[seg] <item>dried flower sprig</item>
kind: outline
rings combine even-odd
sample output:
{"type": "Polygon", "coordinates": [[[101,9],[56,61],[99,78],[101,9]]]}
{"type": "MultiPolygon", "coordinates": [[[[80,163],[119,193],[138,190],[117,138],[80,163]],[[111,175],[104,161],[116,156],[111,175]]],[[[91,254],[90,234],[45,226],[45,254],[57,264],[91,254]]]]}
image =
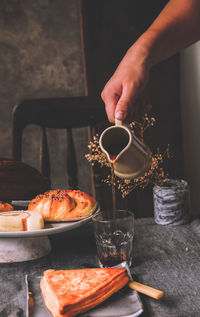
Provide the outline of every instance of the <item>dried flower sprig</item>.
{"type": "Polygon", "coordinates": [[[129,124],[130,131],[136,134],[140,137],[141,141],[144,142],[144,132],[150,127],[154,126],[155,122],[156,121],[154,117],[149,117],[147,116],[149,115],[145,114],[141,121],[134,121],[129,124]]]}
{"type": "MultiPolygon", "coordinates": [[[[121,193],[123,198],[130,194],[135,188],[144,188],[150,184],[156,184],[162,186],[166,180],[168,175],[164,171],[162,165],[165,157],[170,158],[169,145],[163,154],[161,154],[159,149],[157,149],[157,153],[152,156],[151,166],[148,171],[145,172],[144,175],[130,180],[124,180],[117,177],[113,179],[110,174],[104,179],[101,181],[110,186],[116,186],[121,193]]],[[[93,141],[90,141],[88,148],[90,149],[90,153],[85,155],[86,159],[90,162],[93,167],[95,163],[99,163],[101,167],[105,166],[111,168],[111,164],[108,162],[105,154],[100,147],[99,142],[99,138],[98,134],[93,137],[93,141]]],[[[134,133],[138,130],[139,131],[139,135],[142,141],[144,137],[144,133],[147,129],[155,124],[155,119],[152,117],[149,118],[146,114],[141,122],[133,121],[129,126],[130,130],[134,133]]]]}
{"type": "Polygon", "coordinates": [[[130,194],[130,192],[134,190],[136,188],[143,188],[143,189],[150,184],[156,184],[160,186],[163,186],[168,176],[167,174],[161,166],[163,164],[164,158],[167,154],[168,159],[169,157],[169,144],[166,150],[163,154],[159,153],[153,155],[150,169],[143,174],[145,175],[129,180],[125,180],[119,179],[117,180],[118,186],[118,188],[121,192],[123,198],[130,194]]]}
{"type": "Polygon", "coordinates": [[[90,153],[85,155],[86,159],[90,162],[93,167],[95,163],[101,164],[100,165],[101,167],[105,166],[109,167],[110,165],[111,164],[107,161],[105,153],[103,153],[100,147],[99,142],[99,135],[97,134],[93,137],[93,141],[90,141],[88,147],[90,151],[90,153]]]}

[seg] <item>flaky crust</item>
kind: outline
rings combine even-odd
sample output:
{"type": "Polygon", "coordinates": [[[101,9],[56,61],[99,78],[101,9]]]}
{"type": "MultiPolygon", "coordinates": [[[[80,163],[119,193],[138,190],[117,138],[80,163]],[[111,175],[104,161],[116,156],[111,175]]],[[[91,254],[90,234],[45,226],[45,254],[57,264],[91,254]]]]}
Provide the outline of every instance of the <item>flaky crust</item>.
{"type": "Polygon", "coordinates": [[[39,212],[43,217],[44,221],[54,221],[58,222],[65,221],[70,221],[76,218],[85,217],[91,214],[95,209],[97,204],[95,199],[86,193],[79,190],[52,190],[46,192],[43,194],[38,195],[29,203],[28,210],[33,210],[39,212]]]}
{"type": "Polygon", "coordinates": [[[40,284],[45,303],[48,308],[54,317],[73,317],[85,312],[101,303],[124,286],[126,285],[129,280],[126,270],[122,268],[97,268],[93,269],[67,270],[49,270],[45,271],[40,284]]]}
{"type": "Polygon", "coordinates": [[[14,209],[12,205],[6,202],[4,202],[0,201],[0,212],[5,211],[12,211],[14,209]]]}

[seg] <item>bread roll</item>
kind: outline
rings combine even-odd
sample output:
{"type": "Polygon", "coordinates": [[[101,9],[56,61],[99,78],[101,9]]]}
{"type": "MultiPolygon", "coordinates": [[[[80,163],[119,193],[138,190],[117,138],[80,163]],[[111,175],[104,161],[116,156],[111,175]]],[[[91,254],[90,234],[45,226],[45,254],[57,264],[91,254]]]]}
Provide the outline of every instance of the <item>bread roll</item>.
{"type": "Polygon", "coordinates": [[[86,193],[79,190],[53,190],[43,193],[45,194],[38,195],[29,203],[28,210],[33,210],[40,213],[45,221],[54,221],[58,222],[65,221],[69,221],[81,217],[85,217],[91,214],[96,208],[97,203],[95,199],[86,193]]]}

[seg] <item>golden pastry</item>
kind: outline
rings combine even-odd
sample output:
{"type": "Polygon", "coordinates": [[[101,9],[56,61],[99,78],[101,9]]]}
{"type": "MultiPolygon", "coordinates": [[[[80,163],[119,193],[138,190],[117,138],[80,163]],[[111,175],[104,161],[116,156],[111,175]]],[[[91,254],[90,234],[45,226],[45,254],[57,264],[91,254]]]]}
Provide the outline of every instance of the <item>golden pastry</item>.
{"type": "Polygon", "coordinates": [[[0,201],[0,212],[3,211],[10,211],[14,209],[12,205],[6,202],[4,202],[0,201]]]}
{"type": "Polygon", "coordinates": [[[54,317],[71,317],[76,316],[98,305],[127,284],[129,280],[126,269],[104,268],[69,270],[49,270],[45,271],[40,284],[45,303],[47,307],[54,317]]]}
{"type": "Polygon", "coordinates": [[[45,221],[56,221],[56,222],[73,220],[74,218],[85,217],[91,214],[96,208],[97,203],[95,199],[86,193],[79,190],[51,190],[39,195],[32,199],[28,206],[28,210],[33,210],[40,213],[45,221]]]}

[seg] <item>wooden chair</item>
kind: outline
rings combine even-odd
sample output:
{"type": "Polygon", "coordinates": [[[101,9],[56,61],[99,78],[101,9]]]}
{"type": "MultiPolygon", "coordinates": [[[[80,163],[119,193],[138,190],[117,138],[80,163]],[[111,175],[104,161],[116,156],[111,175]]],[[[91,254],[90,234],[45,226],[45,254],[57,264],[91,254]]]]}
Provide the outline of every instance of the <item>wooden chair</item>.
{"type": "MultiPolygon", "coordinates": [[[[32,124],[40,126],[42,132],[41,137],[40,156],[41,174],[51,182],[51,166],[50,162],[46,128],[61,129],[66,129],[67,137],[67,156],[66,169],[69,187],[73,189],[78,188],[78,178],[77,174],[78,170],[76,161],[76,157],[74,141],[72,131],[75,128],[88,127],[89,137],[90,139],[95,133],[95,126],[106,119],[105,111],[100,98],[84,96],[80,97],[61,98],[49,99],[43,99],[25,100],[16,105],[13,110],[12,133],[12,156],[14,160],[22,160],[22,139],[24,128],[29,125],[32,124]]],[[[92,194],[96,196],[94,173],[92,168],[91,172],[92,188],[92,194]]]]}
{"type": "MultiPolygon", "coordinates": [[[[84,76],[84,85],[85,95],[77,97],[54,98],[48,99],[41,99],[23,100],[14,107],[12,115],[12,158],[16,160],[22,160],[22,138],[25,127],[31,124],[40,126],[42,131],[40,143],[40,170],[42,174],[46,178],[51,182],[51,167],[46,130],[47,128],[62,129],[66,129],[67,137],[67,153],[66,170],[69,187],[74,189],[78,188],[78,169],[76,160],[75,145],[75,141],[73,137],[72,130],[75,128],[88,127],[88,141],[92,138],[95,133],[99,131],[102,122],[105,121],[108,123],[104,105],[100,97],[100,91],[94,91],[88,84],[88,76],[91,80],[91,66],[92,60],[88,59],[89,43],[90,41],[84,33],[86,30],[84,25],[85,17],[84,12],[82,15],[82,1],[79,1],[80,17],[80,29],[82,57],[84,76]]],[[[91,192],[99,201],[102,194],[100,171],[98,167],[91,167],[91,192]]]]}

